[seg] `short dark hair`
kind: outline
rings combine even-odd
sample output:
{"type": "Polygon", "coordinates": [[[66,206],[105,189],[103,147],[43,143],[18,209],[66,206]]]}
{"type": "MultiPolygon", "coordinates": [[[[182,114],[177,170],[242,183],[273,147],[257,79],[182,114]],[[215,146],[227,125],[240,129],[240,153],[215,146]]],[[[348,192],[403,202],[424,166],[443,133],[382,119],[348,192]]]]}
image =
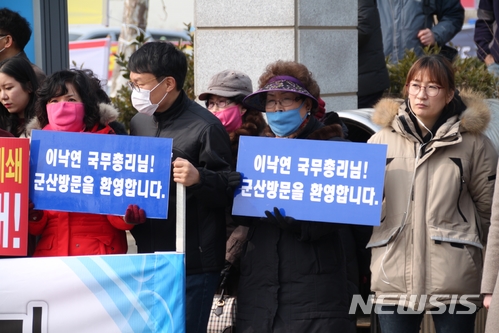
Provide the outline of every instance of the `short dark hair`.
{"type": "Polygon", "coordinates": [[[6,34],[11,35],[16,45],[19,49],[24,50],[24,48],[29,41],[31,36],[32,31],[29,22],[17,12],[11,10],[6,8],[0,8],[0,34],[6,34]]]}
{"type": "Polygon", "coordinates": [[[90,131],[94,126],[100,122],[99,101],[95,87],[96,87],[94,80],[89,74],[88,70],[82,70],[73,69],[69,70],[62,70],[54,73],[45,80],[44,84],[38,91],[38,97],[36,109],[36,115],[42,128],[49,124],[46,106],[50,99],[64,95],[68,93],[66,83],[72,84],[79,95],[84,106],[85,112],[84,120],[85,126],[85,131],[90,131]]]}
{"type": "Polygon", "coordinates": [[[11,77],[19,83],[24,91],[30,95],[29,101],[23,112],[25,123],[20,126],[19,116],[16,114],[10,114],[3,104],[0,103],[0,110],[1,128],[8,130],[15,136],[19,136],[25,132],[25,125],[30,119],[34,117],[35,113],[36,92],[39,86],[39,82],[31,64],[29,61],[21,57],[13,57],[0,62],[0,73],[3,73],[11,77]]]}
{"type": "Polygon", "coordinates": [[[137,73],[151,73],[159,80],[165,77],[169,76],[174,78],[176,82],[176,86],[177,90],[181,90],[184,84],[187,72],[187,60],[185,54],[171,43],[162,41],[155,42],[150,42],[145,44],[130,56],[128,66],[129,71],[137,73]]]}

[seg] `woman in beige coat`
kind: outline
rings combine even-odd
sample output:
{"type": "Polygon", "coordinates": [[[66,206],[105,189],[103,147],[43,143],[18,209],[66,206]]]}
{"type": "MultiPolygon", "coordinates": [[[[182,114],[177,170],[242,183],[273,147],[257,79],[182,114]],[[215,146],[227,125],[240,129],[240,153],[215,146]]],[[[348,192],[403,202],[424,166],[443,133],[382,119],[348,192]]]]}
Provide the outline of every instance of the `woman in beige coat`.
{"type": "Polygon", "coordinates": [[[497,155],[489,139],[483,135],[490,118],[490,111],[482,98],[471,94],[459,94],[454,85],[454,73],[450,62],[438,55],[422,57],[414,63],[406,78],[406,92],[409,96],[405,101],[383,100],[376,105],[373,120],[384,128],[371,138],[370,143],[388,144],[383,206],[380,226],[374,228],[368,247],[372,249],[372,290],[376,292],[377,311],[383,333],[400,332],[418,332],[424,311],[431,310],[437,332],[473,332],[476,309],[481,302],[479,295],[482,269],[482,254],[490,218],[491,203],[496,173],[497,155]]]}

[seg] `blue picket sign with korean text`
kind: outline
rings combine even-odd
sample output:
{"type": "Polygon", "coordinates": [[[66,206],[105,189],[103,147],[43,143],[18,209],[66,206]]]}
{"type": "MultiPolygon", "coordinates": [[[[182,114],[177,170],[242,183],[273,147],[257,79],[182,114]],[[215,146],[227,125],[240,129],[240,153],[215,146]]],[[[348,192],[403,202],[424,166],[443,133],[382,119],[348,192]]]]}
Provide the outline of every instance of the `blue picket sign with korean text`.
{"type": "Polygon", "coordinates": [[[37,209],[115,215],[124,215],[128,205],[135,204],[144,209],[148,218],[167,218],[172,149],[172,139],[86,133],[72,133],[68,132],[33,130],[30,148],[30,198],[37,209]]]}
{"type": "Polygon", "coordinates": [[[377,226],[380,223],[387,145],[348,142],[269,138],[241,136],[239,144],[237,171],[242,173],[242,184],[235,194],[232,214],[237,215],[259,217],[265,217],[265,210],[273,211],[274,206],[279,208],[284,215],[300,220],[377,226]]]}

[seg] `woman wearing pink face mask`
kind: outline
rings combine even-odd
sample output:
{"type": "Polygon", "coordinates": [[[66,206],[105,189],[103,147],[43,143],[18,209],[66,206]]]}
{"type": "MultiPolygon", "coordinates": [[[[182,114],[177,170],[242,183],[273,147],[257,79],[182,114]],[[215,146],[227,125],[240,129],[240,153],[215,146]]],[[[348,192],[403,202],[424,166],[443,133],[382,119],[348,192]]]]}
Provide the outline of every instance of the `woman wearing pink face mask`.
{"type": "MultiPolygon", "coordinates": [[[[256,110],[246,108],[242,105],[242,101],[245,97],[253,92],[252,83],[251,79],[245,73],[234,70],[225,70],[216,74],[211,78],[206,91],[199,95],[199,99],[206,101],[206,106],[208,110],[218,117],[229,134],[231,143],[232,159],[232,170],[236,169],[238,147],[240,136],[259,136],[267,125],[261,112],[256,110]]],[[[233,207],[227,207],[226,212],[227,237],[226,254],[226,273],[231,266],[230,273],[231,277],[225,287],[225,293],[236,295],[237,286],[238,266],[239,257],[246,239],[248,227],[244,226],[238,226],[233,220],[231,213],[233,207]]]]}
{"type": "MultiPolygon", "coordinates": [[[[145,222],[146,218],[144,210],[135,205],[129,205],[124,217],[107,215],[53,211],[42,211],[34,210],[34,206],[30,202],[29,225],[29,232],[33,235],[42,235],[36,246],[34,256],[62,256],[116,254],[123,254],[127,252],[127,243],[125,230],[129,230],[136,224],[145,222]]],[[[28,125],[28,130],[37,129],[72,132],[84,132],[104,134],[115,134],[113,129],[107,124],[117,118],[119,112],[109,104],[98,104],[98,92],[92,78],[83,70],[64,70],[52,74],[44,83],[38,92],[38,98],[36,108],[36,116],[28,125]]]]}

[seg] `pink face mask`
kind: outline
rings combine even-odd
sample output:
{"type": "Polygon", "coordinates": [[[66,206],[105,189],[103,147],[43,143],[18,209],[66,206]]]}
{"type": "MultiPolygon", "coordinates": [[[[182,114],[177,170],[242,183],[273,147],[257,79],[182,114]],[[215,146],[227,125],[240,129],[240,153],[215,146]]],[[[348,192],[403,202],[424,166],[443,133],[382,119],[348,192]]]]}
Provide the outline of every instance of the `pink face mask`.
{"type": "Polygon", "coordinates": [[[57,103],[50,103],[46,105],[48,118],[49,122],[49,128],[53,130],[59,131],[72,132],[79,132],[83,131],[85,127],[83,120],[85,112],[84,108],[84,104],[80,102],[59,102],[57,103]]]}
{"type": "Polygon", "coordinates": [[[242,123],[242,117],[238,104],[228,108],[221,111],[218,111],[213,113],[222,123],[225,128],[226,128],[227,132],[231,132],[241,127],[242,123]]]}

